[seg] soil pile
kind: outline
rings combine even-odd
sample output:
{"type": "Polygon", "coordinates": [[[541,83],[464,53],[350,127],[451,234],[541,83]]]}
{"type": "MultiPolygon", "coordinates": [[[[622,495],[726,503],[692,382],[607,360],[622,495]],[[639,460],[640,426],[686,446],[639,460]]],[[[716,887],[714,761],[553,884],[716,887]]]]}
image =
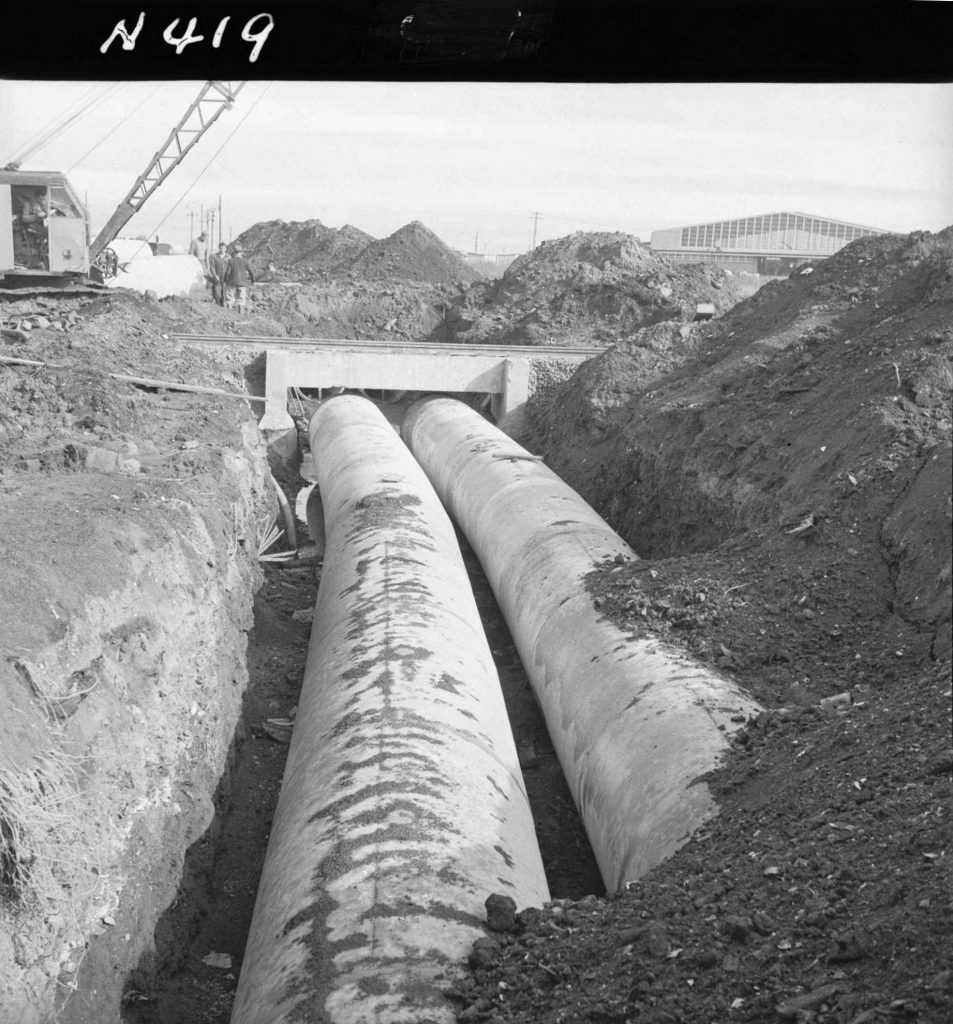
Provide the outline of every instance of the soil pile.
{"type": "Polygon", "coordinates": [[[558,1022],[794,1021],[821,1024],[876,1024],[904,1020],[938,1024],[953,1018],[953,978],[947,962],[953,906],[949,791],[952,771],[950,667],[953,336],[953,230],[861,240],[807,272],[768,286],[716,322],[682,333],[656,328],[595,359],[537,406],[532,444],[609,519],[644,558],[636,563],[599,566],[588,579],[593,600],[606,616],[638,635],[656,635],[737,677],[767,709],[740,731],[725,764],[710,779],[723,811],[668,861],[608,900],[559,901],[540,912],[527,909],[516,929],[473,955],[471,978],[456,989],[463,1021],[558,1022]]]}
{"type": "Polygon", "coordinates": [[[285,276],[300,279],[331,273],[340,266],[345,264],[374,240],[372,236],[349,224],[337,229],[326,227],[318,219],[303,222],[286,222],[279,220],[257,223],[236,237],[236,242],[244,247],[254,271],[260,275],[271,263],[285,276]]]}
{"type": "Polygon", "coordinates": [[[910,680],[893,693],[874,690],[839,708],[795,707],[765,712],[739,735],[730,766],[710,780],[725,802],[722,812],[663,865],[608,899],[558,900],[545,909],[523,909],[512,932],[495,933],[473,951],[471,976],[451,990],[461,1009],[457,1020],[549,1024],[572,1022],[662,1024],[745,1021],[809,1024],[944,1024],[953,1015],[953,982],[947,955],[951,937],[949,774],[950,689],[947,671],[938,669],[910,680]]]}
{"type": "Polygon", "coordinates": [[[338,268],[345,265],[374,241],[372,236],[351,225],[346,225],[340,229],[329,231],[315,240],[314,248],[306,249],[296,262],[295,269],[302,275],[309,275],[318,273],[331,274],[338,268]]]}
{"type": "Polygon", "coordinates": [[[432,340],[481,344],[587,344],[603,346],[627,338],[639,329],[666,321],[692,322],[699,304],[712,304],[717,314],[728,310],[743,294],[750,294],[752,284],[707,264],[673,265],[631,236],[621,233],[578,233],[545,243],[513,262],[499,280],[473,286],[456,301],[432,340]]]}
{"type": "MultiPolygon", "coordinates": [[[[609,520],[645,554],[670,556],[711,549],[743,529],[765,531],[758,543],[822,547],[829,558],[851,549],[846,565],[866,566],[865,555],[889,569],[891,606],[948,651],[939,626],[950,583],[936,564],[947,542],[950,417],[953,228],[935,235],[888,236],[854,243],[807,274],[769,285],[715,323],[698,327],[665,357],[682,365],[662,378],[654,366],[641,378],[652,335],[598,357],[535,409],[536,441],[552,453],[553,465],[608,513],[609,520]]],[[[843,583],[854,579],[860,592],[869,589],[846,568],[843,583]]]]}
{"type": "Polygon", "coordinates": [[[263,285],[254,286],[252,307],[256,314],[279,324],[290,336],[381,340],[414,341],[426,336],[441,320],[445,309],[456,292],[455,286],[407,282],[398,285],[384,281],[373,283],[355,281],[330,281],[320,284],[302,282],[294,287],[263,285]]]}
{"type": "Polygon", "coordinates": [[[441,285],[469,284],[481,279],[481,275],[467,264],[465,260],[451,249],[420,221],[413,221],[386,238],[370,244],[342,268],[352,276],[368,281],[410,281],[441,285]]]}
{"type": "Polygon", "coordinates": [[[253,329],[239,323],[227,328],[236,332],[309,337],[415,340],[426,338],[440,323],[451,301],[464,286],[482,277],[422,223],[414,221],[383,240],[375,241],[371,236],[349,225],[333,230],[314,220],[301,223],[276,221],[258,223],[239,236],[260,279],[251,292],[250,309],[255,321],[253,329]],[[264,273],[269,263],[278,269],[274,276],[264,273]]]}
{"type": "Polygon", "coordinates": [[[295,280],[306,281],[316,276],[337,280],[397,283],[411,282],[435,285],[459,285],[481,280],[482,275],[473,269],[429,229],[419,221],[411,222],[381,241],[350,225],[337,229],[328,228],[317,220],[287,223],[277,220],[254,225],[238,236],[237,240],[245,247],[254,268],[262,272],[270,262],[285,276],[295,280]]]}

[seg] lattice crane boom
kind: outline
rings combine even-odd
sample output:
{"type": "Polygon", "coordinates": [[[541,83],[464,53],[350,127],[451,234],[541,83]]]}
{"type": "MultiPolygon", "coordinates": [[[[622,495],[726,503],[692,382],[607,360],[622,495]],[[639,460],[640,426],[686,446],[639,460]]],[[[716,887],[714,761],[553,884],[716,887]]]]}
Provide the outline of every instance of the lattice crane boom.
{"type": "Polygon", "coordinates": [[[90,260],[94,259],[116,238],[123,227],[139,210],[143,204],[168,176],[226,109],[230,109],[236,96],[247,82],[207,81],[178,124],[96,237],[90,249],[90,260]]]}

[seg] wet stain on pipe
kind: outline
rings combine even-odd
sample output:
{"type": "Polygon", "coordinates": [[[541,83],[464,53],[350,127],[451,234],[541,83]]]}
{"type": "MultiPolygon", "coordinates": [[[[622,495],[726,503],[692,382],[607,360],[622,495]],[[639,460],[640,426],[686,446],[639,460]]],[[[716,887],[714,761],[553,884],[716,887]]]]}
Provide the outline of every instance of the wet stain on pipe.
{"type": "Polygon", "coordinates": [[[456,695],[461,691],[457,688],[464,686],[462,682],[445,671],[434,683],[436,687],[456,695]]]}
{"type": "Polygon", "coordinates": [[[494,789],[501,796],[506,800],[509,801],[509,797],[492,776],[487,775],[486,777],[489,782],[494,789]]]}

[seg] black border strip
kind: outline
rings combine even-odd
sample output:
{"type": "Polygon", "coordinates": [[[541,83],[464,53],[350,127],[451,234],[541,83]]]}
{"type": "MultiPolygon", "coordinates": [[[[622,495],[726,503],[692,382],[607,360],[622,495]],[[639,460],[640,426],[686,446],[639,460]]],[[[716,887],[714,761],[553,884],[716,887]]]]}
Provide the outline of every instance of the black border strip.
{"type": "Polygon", "coordinates": [[[0,75],[11,78],[112,80],[116,79],[407,80],[540,81],[936,82],[953,80],[953,4],[944,0],[769,0],[735,3],[724,0],[395,0],[310,0],[231,4],[224,2],[101,2],[90,0],[50,7],[43,12],[19,0],[10,0],[4,12],[0,75]],[[179,55],[163,38],[163,30],[177,17],[181,30],[192,16],[204,41],[187,46],[179,55]],[[249,60],[253,44],[240,38],[249,19],[267,12],[275,23],[255,62],[249,60]],[[132,50],[124,50],[117,39],[104,55],[99,50],[121,19],[131,31],[142,13],[145,21],[132,50]],[[229,19],[217,49],[211,45],[215,28],[225,16],[229,19]],[[401,31],[401,21],[412,14],[416,31],[401,31]],[[514,10],[523,11],[514,30],[514,10]]]}

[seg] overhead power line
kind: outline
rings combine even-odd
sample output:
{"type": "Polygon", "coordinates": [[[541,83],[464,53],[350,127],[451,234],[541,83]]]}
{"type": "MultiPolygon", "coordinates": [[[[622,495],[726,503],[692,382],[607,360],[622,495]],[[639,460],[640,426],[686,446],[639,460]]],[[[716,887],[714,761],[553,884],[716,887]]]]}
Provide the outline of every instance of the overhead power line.
{"type": "Polygon", "coordinates": [[[14,154],[8,162],[15,162],[16,158],[21,154],[29,151],[32,147],[58,124],[89,100],[98,90],[105,87],[99,85],[95,85],[80,97],[71,102],[64,111],[50,120],[23,144],[22,150],[14,154]]]}
{"type": "Polygon", "coordinates": [[[84,161],[110,137],[115,132],[127,122],[136,113],[147,103],[154,98],[158,91],[162,88],[164,83],[160,83],[155,89],[120,121],[104,135],[85,153],[67,169],[67,173],[71,172],[84,161]]]}
{"type": "Polygon", "coordinates": [[[72,110],[76,103],[67,108],[68,112],[53,120],[16,154],[6,163],[18,165],[51,142],[82,116],[114,94],[127,83],[121,82],[108,84],[98,96],[92,96],[88,93],[80,100],[78,109],[72,110]]]}

